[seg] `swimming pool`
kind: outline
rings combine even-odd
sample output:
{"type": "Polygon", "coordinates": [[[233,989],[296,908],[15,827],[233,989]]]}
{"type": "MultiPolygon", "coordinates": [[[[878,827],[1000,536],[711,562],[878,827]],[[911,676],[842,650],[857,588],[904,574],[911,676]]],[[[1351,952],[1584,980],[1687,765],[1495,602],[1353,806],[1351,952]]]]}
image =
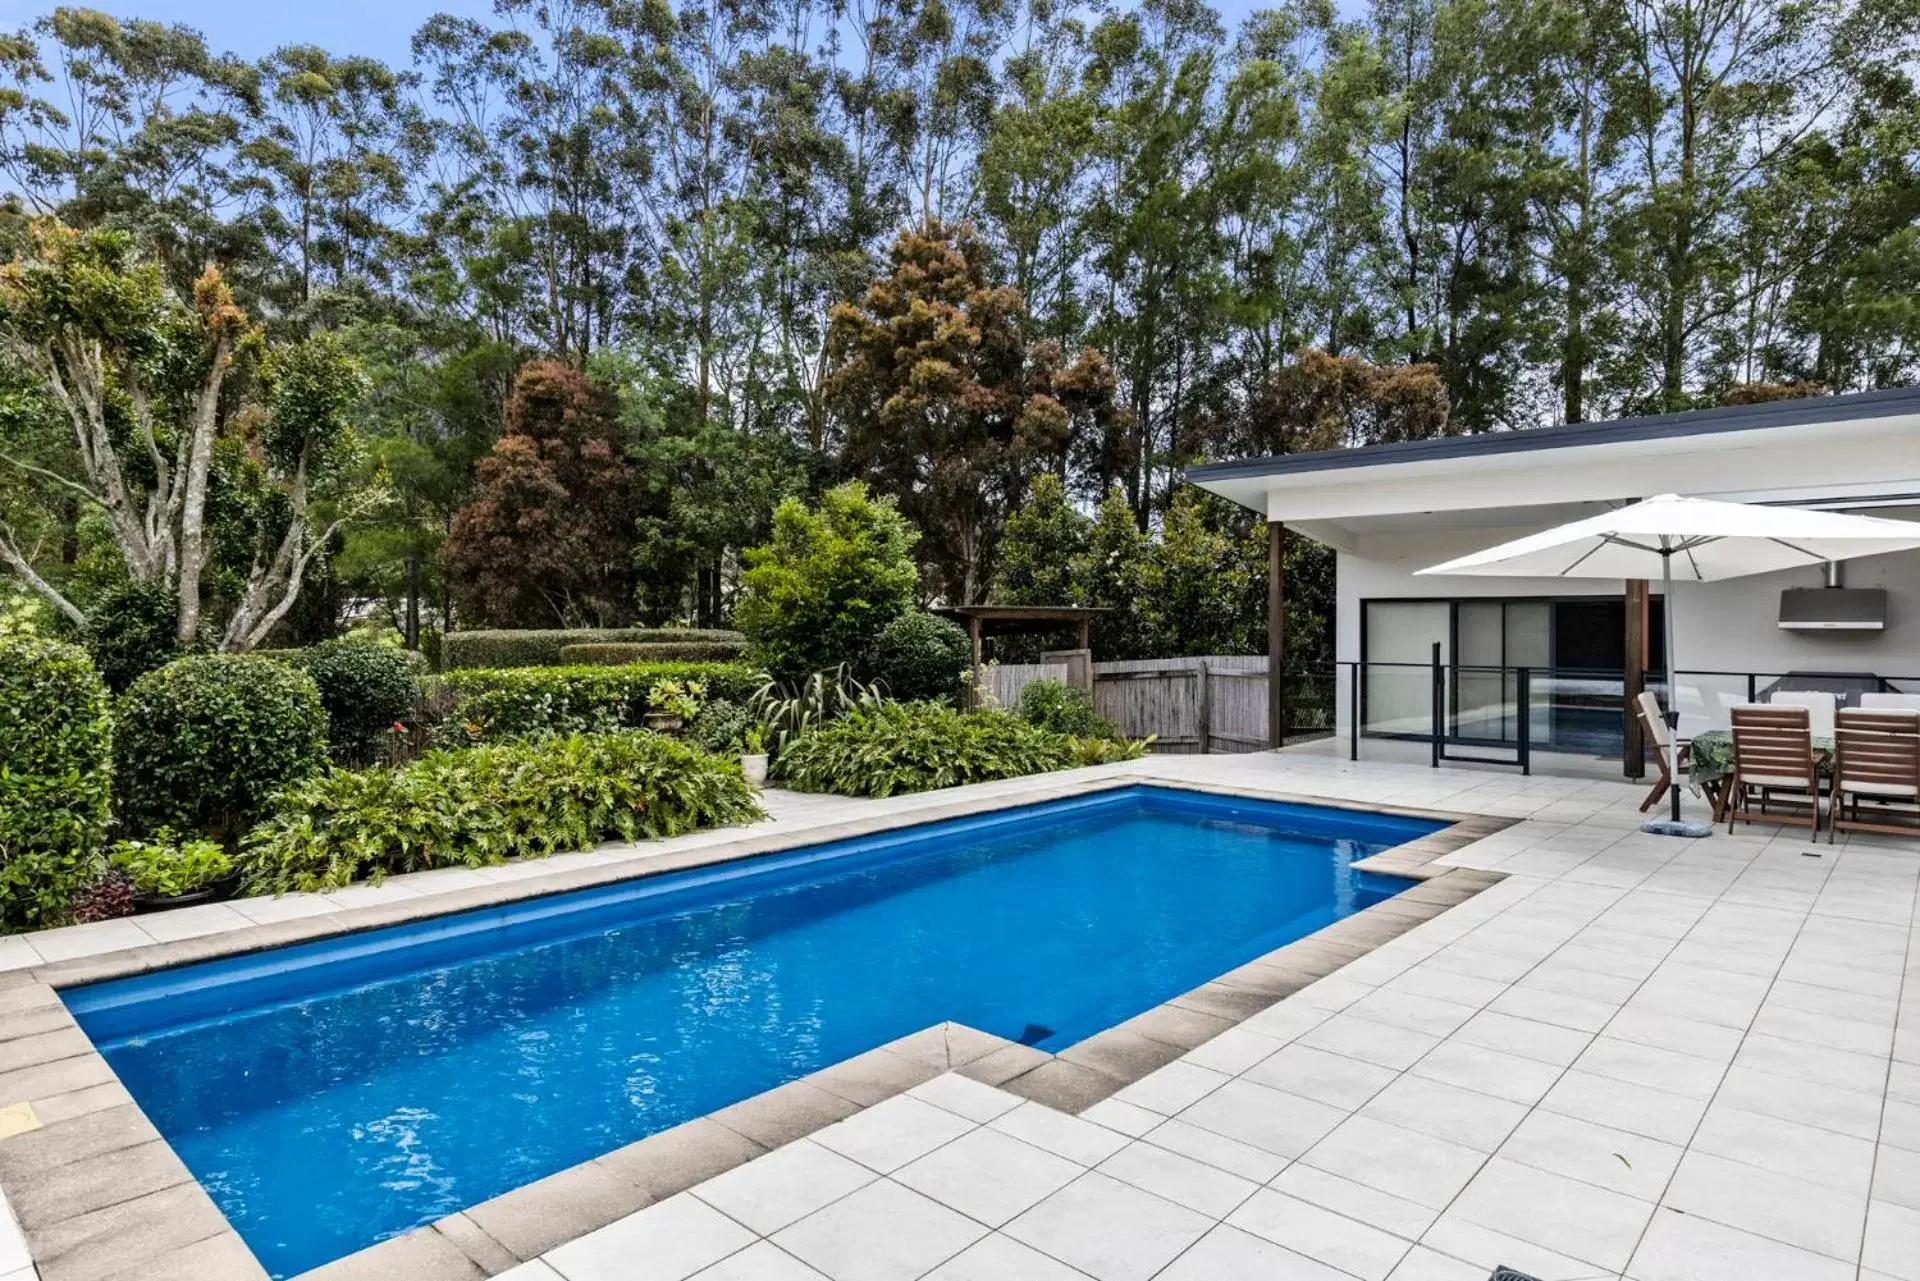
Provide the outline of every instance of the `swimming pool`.
{"type": "Polygon", "coordinates": [[[64,998],[115,1071],[272,1274],[289,1276],[946,1019],[1056,1051],[1405,888],[1410,882],[1353,871],[1352,861],[1443,826],[1422,820],[1135,787],[554,896],[73,989],[64,998]]]}

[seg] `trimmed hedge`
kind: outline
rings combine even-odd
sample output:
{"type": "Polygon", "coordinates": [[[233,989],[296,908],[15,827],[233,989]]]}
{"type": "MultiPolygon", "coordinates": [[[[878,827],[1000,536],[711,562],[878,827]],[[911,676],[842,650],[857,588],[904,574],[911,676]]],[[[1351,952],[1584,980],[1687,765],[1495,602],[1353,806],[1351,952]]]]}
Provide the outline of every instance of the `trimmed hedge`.
{"type": "Polygon", "coordinates": [[[751,821],[763,815],[737,763],[714,757],[676,740],[645,732],[547,737],[467,749],[433,751],[405,769],[337,770],[293,787],[279,797],[275,816],[250,831],[242,854],[247,887],[252,893],[328,889],[361,879],[455,864],[473,867],[591,847],[603,840],[670,836],[698,828],[751,821]]]}
{"type": "Polygon", "coordinates": [[[868,673],[883,685],[889,697],[901,700],[933,700],[957,703],[970,677],[971,643],[968,634],[954,623],[929,613],[913,611],[893,619],[876,637],[865,656],[868,673]]]}
{"type": "MultiPolygon", "coordinates": [[[[558,666],[563,664],[562,650],[573,644],[649,644],[727,643],[744,647],[745,639],[739,632],[725,630],[624,628],[620,629],[487,630],[447,632],[441,641],[441,658],[444,669],[558,666]]],[[[665,654],[653,656],[662,659],[674,657],[665,654]]]]}
{"type": "Polygon", "coordinates": [[[663,662],[618,666],[530,667],[449,671],[440,680],[450,700],[455,729],[471,740],[496,739],[543,732],[576,733],[640,728],[644,723],[650,689],[661,680],[701,681],[709,698],[745,702],[765,680],[756,669],[740,663],[663,662]]]}
{"type": "Polygon", "coordinates": [[[1138,757],[1145,745],[1109,740],[1083,740],[1041,729],[1003,711],[959,711],[934,703],[889,703],[855,708],[844,717],[788,744],[773,761],[772,776],[797,790],[876,798],[1138,757]]]}
{"type": "Polygon", "coordinates": [[[214,654],[180,658],[137,679],[118,702],[115,750],[116,789],[122,830],[137,834],[169,827],[191,837],[205,833],[229,842],[265,813],[273,792],[327,768],[327,721],[314,680],[305,672],[276,659],[250,655],[214,654]]]}
{"type": "Polygon", "coordinates": [[[76,895],[93,874],[109,821],[112,778],[112,724],[108,691],[85,650],[75,645],[39,639],[0,638],[0,932],[57,926],[69,919],[76,895]]]}
{"type": "Polygon", "coordinates": [[[324,641],[296,654],[295,659],[314,680],[328,723],[328,738],[334,752],[345,760],[365,760],[390,727],[409,718],[420,692],[413,660],[418,656],[351,636],[324,641]]]}
{"type": "Polygon", "coordinates": [[[636,663],[671,661],[729,661],[741,658],[746,650],[746,641],[709,641],[571,644],[561,649],[561,666],[592,665],[628,665],[636,663]]]}

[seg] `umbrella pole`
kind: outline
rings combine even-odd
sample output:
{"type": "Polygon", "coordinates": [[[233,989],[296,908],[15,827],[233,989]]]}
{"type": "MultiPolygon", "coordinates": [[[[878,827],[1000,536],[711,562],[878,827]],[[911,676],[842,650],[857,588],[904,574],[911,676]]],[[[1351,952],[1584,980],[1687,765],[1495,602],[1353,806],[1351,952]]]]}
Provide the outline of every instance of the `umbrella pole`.
{"type": "Polygon", "coordinates": [[[1672,551],[1662,546],[1663,621],[1665,636],[1665,655],[1667,672],[1669,744],[1670,766],[1674,775],[1671,788],[1671,819],[1676,824],[1681,822],[1681,781],[1679,777],[1678,690],[1674,641],[1675,613],[1672,589],[1671,561],[1672,551]]]}

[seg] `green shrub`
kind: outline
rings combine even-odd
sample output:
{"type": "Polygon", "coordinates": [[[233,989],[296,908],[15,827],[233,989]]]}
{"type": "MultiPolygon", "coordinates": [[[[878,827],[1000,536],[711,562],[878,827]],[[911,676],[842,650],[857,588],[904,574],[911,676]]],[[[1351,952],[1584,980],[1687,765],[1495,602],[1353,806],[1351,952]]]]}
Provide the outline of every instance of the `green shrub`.
{"type": "Polygon", "coordinates": [[[970,677],[971,644],[967,633],[950,621],[919,610],[898,616],[883,629],[866,652],[866,667],[870,676],[882,684],[890,697],[901,700],[931,700],[957,702],[970,677]]]}
{"type": "Polygon", "coordinates": [[[74,644],[21,637],[0,639],[0,932],[47,927],[68,920],[76,893],[93,877],[109,819],[112,781],[112,724],[108,691],[84,650],[74,644]]]}
{"type": "Polygon", "coordinates": [[[860,707],[877,708],[888,701],[877,686],[865,685],[852,676],[844,663],[832,672],[815,672],[795,686],[768,681],[756,691],[750,705],[761,730],[764,742],[774,756],[788,744],[860,707]]]}
{"type": "Polygon", "coordinates": [[[275,815],[247,835],[243,857],[247,888],[257,892],[334,888],[357,879],[448,865],[485,866],[509,859],[589,848],[602,840],[670,836],[698,828],[750,821],[762,815],[737,765],[673,739],[643,732],[541,737],[513,743],[432,752],[403,769],[336,770],[296,785],[279,796],[275,815]]]}
{"type": "Polygon", "coordinates": [[[1118,738],[1118,731],[1112,722],[1095,711],[1091,696],[1086,690],[1051,679],[1039,679],[1024,685],[1017,699],[1016,710],[1020,718],[1041,728],[1072,736],[1111,739],[1118,738]]]}
{"type": "Polygon", "coordinates": [[[84,639],[95,666],[112,691],[122,691],[143,674],[204,646],[182,646],[177,639],[179,601],[175,589],[163,582],[127,580],[105,589],[89,610],[84,639]]]}
{"type": "Polygon", "coordinates": [[[560,650],[560,665],[627,665],[640,662],[689,661],[732,661],[745,654],[746,642],[744,638],[733,640],[687,641],[662,641],[568,644],[560,650]]]}
{"type": "Polygon", "coordinates": [[[327,721],[313,677],[284,663],[253,655],[200,655],[180,659],[137,679],[119,701],[115,750],[116,783],[122,828],[136,833],[171,827],[184,832],[209,834],[229,843],[265,812],[268,798],[277,790],[326,768],[327,721]]]}
{"type": "Polygon", "coordinates": [[[889,703],[874,707],[857,707],[841,719],[789,743],[774,761],[773,774],[796,790],[879,797],[1063,769],[1079,764],[1080,752],[1071,738],[1034,727],[1014,716],[998,711],[963,712],[932,703],[889,703]]]}
{"type": "MultiPolygon", "coordinates": [[[[484,630],[447,632],[440,642],[443,669],[557,666],[571,662],[562,656],[568,646],[588,644],[658,644],[676,646],[707,644],[744,646],[745,638],[740,632],[710,629],[672,629],[622,628],[614,629],[484,630]]],[[[682,658],[735,658],[737,654],[681,654],[661,653],[648,656],[661,662],[682,658]]]]}
{"type": "Polygon", "coordinates": [[[171,830],[162,828],[149,840],[124,840],[116,843],[108,853],[108,864],[125,875],[133,891],[153,897],[173,897],[207,887],[230,875],[234,868],[233,860],[221,843],[205,839],[179,840],[171,830]]]}
{"type": "Polygon", "coordinates": [[[793,680],[861,658],[886,624],[912,607],[919,576],[911,554],[918,535],[889,499],[873,500],[860,482],[849,482],[826,492],[817,510],[809,510],[795,498],[781,503],[774,515],[772,542],[749,550],[734,621],[753,644],[752,656],[781,680],[793,680]]]}
{"type": "Polygon", "coordinates": [[[729,699],[713,699],[703,707],[687,728],[686,739],[702,750],[719,755],[738,755],[744,751],[748,732],[759,723],[745,705],[729,699]]]}
{"type": "Polygon", "coordinates": [[[492,739],[544,732],[570,733],[640,728],[644,724],[651,688],[661,680],[698,681],[704,685],[708,697],[744,702],[764,682],[761,673],[740,663],[643,663],[621,667],[539,667],[449,671],[440,680],[450,702],[454,733],[469,740],[492,739]]]}
{"type": "Polygon", "coordinates": [[[366,760],[381,737],[411,714],[420,691],[413,659],[404,651],[349,636],[321,642],[299,653],[298,662],[312,676],[327,718],[329,743],[337,756],[350,760],[366,760]]]}

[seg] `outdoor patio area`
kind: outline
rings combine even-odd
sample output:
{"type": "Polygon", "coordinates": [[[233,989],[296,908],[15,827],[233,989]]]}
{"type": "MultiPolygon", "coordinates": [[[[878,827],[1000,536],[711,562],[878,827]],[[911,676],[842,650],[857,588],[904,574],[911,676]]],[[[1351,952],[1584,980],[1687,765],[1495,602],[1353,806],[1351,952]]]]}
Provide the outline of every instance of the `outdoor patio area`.
{"type": "MultiPolygon", "coordinates": [[[[1920,953],[1915,950],[1920,841],[1856,835],[1833,846],[1760,825],[1694,842],[1638,833],[1640,787],[1619,783],[1296,755],[1158,757],[1098,771],[1289,795],[1522,820],[1439,861],[1503,874],[1505,879],[1184,1054],[1076,1117],[977,1081],[966,1038],[949,1039],[952,1070],[569,1242],[531,1250],[510,1217],[455,1219],[309,1275],[344,1280],[413,1257],[432,1275],[506,1275],[517,1281],[773,1281],[777,1279],[1003,1281],[1265,1278],[1478,1281],[1502,1263],[1548,1281],[1609,1277],[1672,1281],[1920,1278],[1920,953]]],[[[497,869],[425,873],[323,899],[305,895],[198,910],[203,930],[250,925],[241,912],[312,916],[457,891],[493,877],[539,878],[717,839],[712,835],[497,869]]],[[[772,793],[773,831],[787,838],[861,819],[932,813],[970,791],[1016,796],[1061,786],[1059,776],[873,803],[772,793]]],[[[10,940],[4,966],[136,946],[137,922],[10,940]]],[[[0,1281],[35,1276],[11,1217],[0,1219],[0,1281]]]]}

